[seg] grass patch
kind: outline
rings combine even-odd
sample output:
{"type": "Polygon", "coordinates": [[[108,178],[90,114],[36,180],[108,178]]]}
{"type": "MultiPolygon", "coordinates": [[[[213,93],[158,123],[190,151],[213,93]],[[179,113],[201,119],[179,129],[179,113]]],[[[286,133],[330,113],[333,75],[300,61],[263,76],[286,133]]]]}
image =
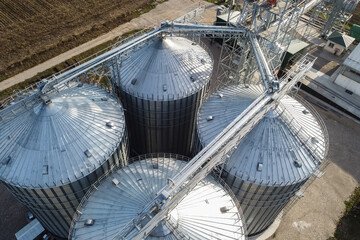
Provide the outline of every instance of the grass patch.
{"type": "Polygon", "coordinates": [[[101,44],[78,55],[59,64],[51,68],[39,73],[33,77],[26,80],[11,87],[0,92],[0,101],[10,96],[15,93],[24,89],[40,81],[45,78],[49,77],[54,74],[64,69],[69,67],[78,62],[86,58],[89,60],[97,56],[93,55],[99,52],[119,41],[138,32],[144,29],[136,29],[125,33],[121,36],[114,39],[101,44]]]}
{"type": "Polygon", "coordinates": [[[360,185],[354,191],[347,201],[345,201],[345,211],[339,222],[337,226],[333,237],[328,238],[328,240],[355,240],[359,239],[360,233],[360,185]]]}

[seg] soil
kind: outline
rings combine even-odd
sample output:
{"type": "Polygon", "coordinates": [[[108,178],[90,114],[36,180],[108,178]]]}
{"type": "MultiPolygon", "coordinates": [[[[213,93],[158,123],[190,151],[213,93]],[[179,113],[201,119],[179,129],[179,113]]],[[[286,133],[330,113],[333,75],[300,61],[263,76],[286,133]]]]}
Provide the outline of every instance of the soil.
{"type": "Polygon", "coordinates": [[[113,28],[138,16],[142,13],[154,8],[157,3],[164,1],[148,0],[127,1],[123,0],[55,0],[51,1],[43,0],[2,0],[0,4],[0,80],[3,80],[20,72],[77,46],[113,29],[113,28]]]}
{"type": "Polygon", "coordinates": [[[16,239],[14,234],[27,224],[26,215],[28,211],[23,205],[16,200],[13,196],[5,187],[1,182],[0,185],[0,239],[7,240],[16,239]]]}

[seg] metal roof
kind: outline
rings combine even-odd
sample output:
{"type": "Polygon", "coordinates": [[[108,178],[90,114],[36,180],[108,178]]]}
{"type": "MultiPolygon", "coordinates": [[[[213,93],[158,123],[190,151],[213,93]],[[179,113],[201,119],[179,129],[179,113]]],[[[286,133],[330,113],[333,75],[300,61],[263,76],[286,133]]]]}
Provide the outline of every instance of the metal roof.
{"type": "MultiPolygon", "coordinates": [[[[287,185],[301,181],[309,177],[316,169],[319,163],[318,159],[323,160],[327,151],[327,144],[323,126],[319,122],[317,118],[300,102],[289,96],[285,96],[280,102],[276,109],[269,112],[240,143],[227,161],[225,168],[229,173],[244,179],[258,184],[267,185],[287,185]],[[306,149],[300,139],[305,139],[307,146],[312,150],[312,154],[306,149]],[[301,167],[296,166],[299,162],[301,167]]],[[[226,127],[228,123],[244,110],[251,102],[249,96],[256,97],[256,88],[252,87],[245,89],[239,86],[230,91],[231,86],[219,91],[224,95],[221,99],[218,92],[211,96],[202,106],[198,118],[198,132],[203,145],[207,144],[226,127]],[[206,119],[212,114],[213,120],[209,121],[206,119]]]]}
{"type": "Polygon", "coordinates": [[[197,123],[198,136],[199,136],[201,143],[207,145],[228,125],[255,100],[258,96],[264,92],[264,87],[261,85],[251,85],[247,86],[241,85],[228,86],[230,87],[223,88],[211,95],[200,108],[197,123]],[[214,119],[209,121],[209,117],[211,117],[214,119]]]}
{"type": "Polygon", "coordinates": [[[144,99],[157,100],[168,100],[177,99],[191,95],[196,92],[209,82],[212,72],[213,66],[213,62],[212,58],[206,50],[200,45],[185,38],[179,37],[154,37],[152,42],[131,53],[129,57],[123,59],[120,70],[121,83],[121,88],[127,92],[144,99]]]}
{"type": "Polygon", "coordinates": [[[357,71],[360,72],[360,44],[356,46],[356,47],[351,53],[345,60],[342,64],[357,71]]]}
{"type": "Polygon", "coordinates": [[[348,48],[352,43],[352,42],[356,39],[352,37],[345,34],[341,33],[337,31],[334,31],[328,38],[327,40],[331,41],[340,45],[346,48],[348,48]]]}
{"type": "Polygon", "coordinates": [[[121,141],[125,128],[125,122],[123,110],[119,103],[109,94],[105,91],[92,85],[84,84],[78,87],[75,85],[54,95],[42,98],[36,94],[24,102],[20,102],[0,112],[0,178],[9,184],[28,188],[44,188],[58,186],[74,181],[87,175],[103,164],[113,152],[121,141]],[[51,99],[51,103],[46,104],[47,98],[51,99]]]}
{"type": "Polygon", "coordinates": [[[295,39],[291,41],[289,46],[287,50],[287,52],[293,55],[307,47],[309,44],[305,42],[298,39],[295,39]]]}
{"type": "MultiPolygon", "coordinates": [[[[181,168],[185,166],[187,162],[177,160],[173,157],[167,158],[159,156],[135,162],[119,170],[103,180],[90,195],[82,207],[77,209],[82,212],[75,223],[74,230],[70,233],[73,239],[113,239],[116,234],[141,211],[146,204],[151,201],[171,177],[175,176],[181,168]],[[84,224],[92,218],[94,224],[90,226],[84,224]]],[[[189,239],[235,239],[245,239],[241,216],[233,199],[213,177],[209,176],[197,185],[178,205],[170,214],[170,218],[156,227],[146,239],[189,239]],[[170,223],[176,229],[171,231],[166,227],[170,223]]]]}
{"type": "MultiPolygon", "coordinates": [[[[237,11],[231,11],[229,21],[231,25],[236,26],[236,25],[238,21],[241,16],[241,12],[237,11]]],[[[226,23],[228,22],[228,19],[229,13],[224,13],[226,14],[222,14],[218,16],[217,15],[217,19],[219,19],[226,23]]]]}
{"type": "Polygon", "coordinates": [[[34,219],[24,227],[16,233],[15,234],[16,239],[19,240],[23,240],[36,239],[41,233],[45,231],[44,227],[41,224],[37,219],[34,219]]]}

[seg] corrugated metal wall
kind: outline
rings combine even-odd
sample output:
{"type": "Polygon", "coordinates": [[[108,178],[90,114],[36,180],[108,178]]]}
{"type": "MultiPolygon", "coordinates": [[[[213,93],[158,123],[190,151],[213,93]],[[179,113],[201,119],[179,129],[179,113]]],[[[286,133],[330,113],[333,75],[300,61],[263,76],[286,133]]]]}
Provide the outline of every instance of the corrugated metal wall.
{"type": "Polygon", "coordinates": [[[125,111],[126,122],[129,130],[129,134],[131,149],[137,154],[141,154],[157,152],[170,152],[187,156],[191,156],[193,151],[194,143],[195,125],[198,109],[205,97],[209,85],[205,85],[201,90],[190,96],[176,100],[160,101],[146,100],[132,95],[121,90],[117,90],[125,111]]]}
{"type": "Polygon", "coordinates": [[[256,184],[242,179],[232,175],[224,171],[222,177],[232,190],[239,201],[244,215],[249,235],[255,235],[263,231],[272,224],[281,211],[306,181],[306,180],[285,186],[268,186],[256,184]]]}
{"type": "Polygon", "coordinates": [[[125,131],[123,139],[116,150],[108,160],[100,167],[91,173],[78,180],[65,185],[46,189],[38,189],[19,187],[4,182],[5,186],[12,192],[14,196],[30,210],[45,228],[58,237],[67,238],[72,218],[78,205],[88,189],[97,179],[114,168],[121,167],[128,164],[128,139],[126,131],[125,131]]]}

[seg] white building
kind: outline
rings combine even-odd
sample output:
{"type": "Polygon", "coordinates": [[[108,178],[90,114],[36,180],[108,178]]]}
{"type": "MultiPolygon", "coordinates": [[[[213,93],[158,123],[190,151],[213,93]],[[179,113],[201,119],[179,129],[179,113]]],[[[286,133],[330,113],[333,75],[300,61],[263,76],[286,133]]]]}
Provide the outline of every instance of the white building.
{"type": "Polygon", "coordinates": [[[348,48],[352,43],[355,39],[354,38],[338,32],[336,31],[335,31],[328,37],[327,41],[328,40],[325,46],[324,45],[324,50],[325,50],[333,54],[338,56],[342,54],[344,51],[348,50],[348,48]]]}
{"type": "Polygon", "coordinates": [[[360,45],[358,45],[345,60],[339,69],[339,74],[336,78],[335,80],[335,84],[339,85],[344,88],[345,88],[347,93],[350,94],[355,94],[359,96],[360,96],[360,45]]]}

